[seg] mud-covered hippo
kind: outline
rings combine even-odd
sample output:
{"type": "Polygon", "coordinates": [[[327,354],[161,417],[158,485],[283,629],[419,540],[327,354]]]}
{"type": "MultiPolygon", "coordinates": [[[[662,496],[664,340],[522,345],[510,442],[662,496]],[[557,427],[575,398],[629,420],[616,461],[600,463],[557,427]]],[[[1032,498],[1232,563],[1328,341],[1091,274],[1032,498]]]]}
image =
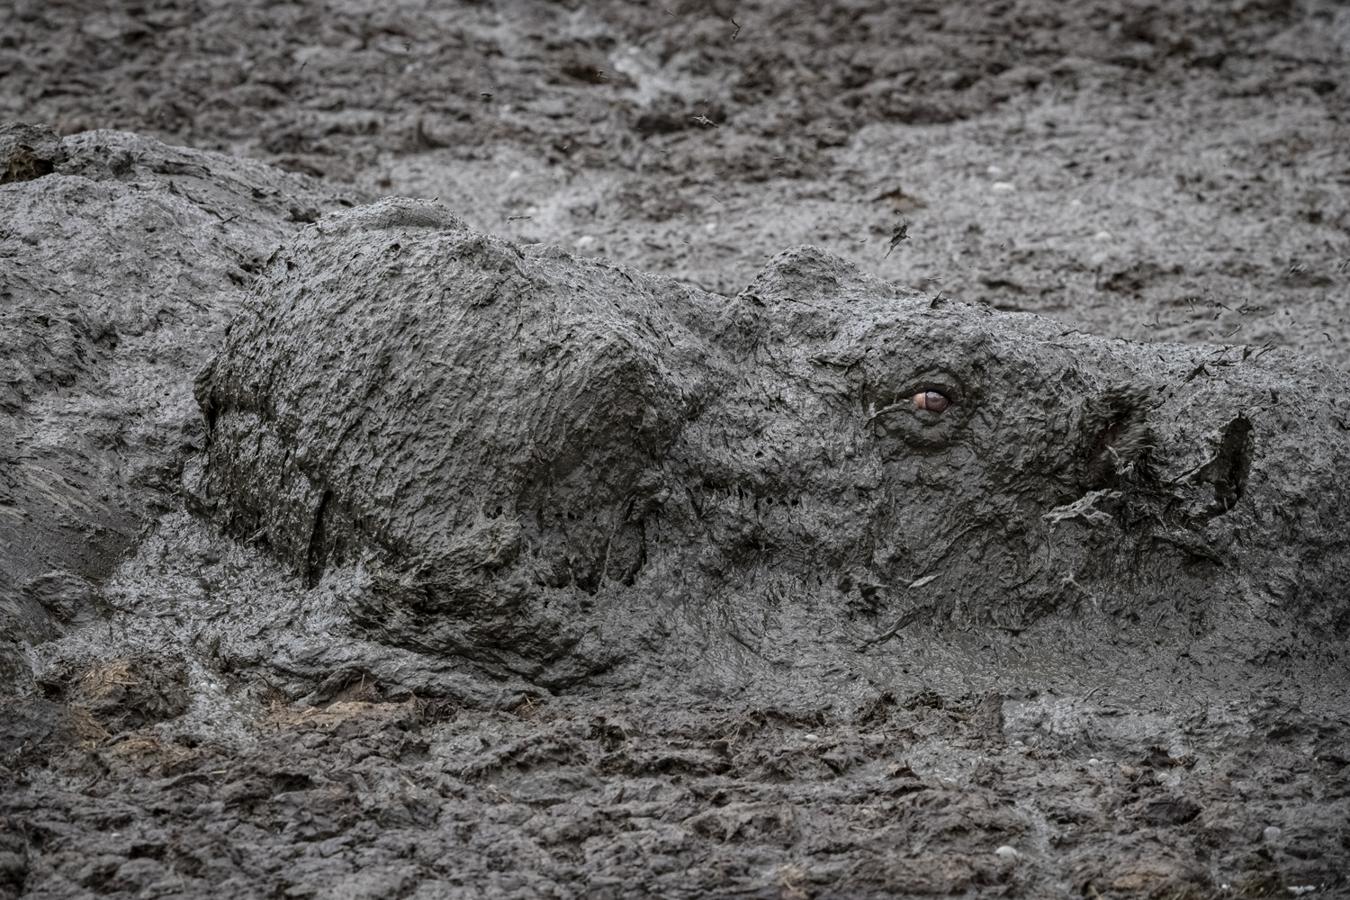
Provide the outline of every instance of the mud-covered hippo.
{"type": "Polygon", "coordinates": [[[1089,337],[1043,317],[1005,314],[884,284],[818,249],[787,250],[732,300],[609,264],[474,233],[433,203],[390,201],[328,218],[274,258],[197,389],[210,437],[194,490],[203,507],[235,534],[253,537],[315,584],[333,569],[359,567],[372,577],[357,618],[380,639],[431,653],[460,655],[548,682],[561,682],[698,634],[724,636],[751,651],[788,639],[872,649],[916,619],[1016,631],[1053,612],[1107,615],[1126,623],[1182,622],[1197,629],[1277,622],[1328,637],[1346,632],[1350,573],[1350,377],[1284,352],[1242,347],[1155,345],[1089,337]]]}

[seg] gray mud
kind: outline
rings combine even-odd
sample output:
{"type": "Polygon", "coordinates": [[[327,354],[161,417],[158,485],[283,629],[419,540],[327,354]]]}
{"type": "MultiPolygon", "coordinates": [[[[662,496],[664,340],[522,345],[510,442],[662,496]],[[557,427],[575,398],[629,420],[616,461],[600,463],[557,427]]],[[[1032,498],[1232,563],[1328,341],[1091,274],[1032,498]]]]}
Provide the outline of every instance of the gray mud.
{"type": "Polygon", "coordinates": [[[1350,673],[1347,669],[1350,418],[1344,77],[1350,18],[1335,4],[996,4],[782,8],[769,4],[204,4],[167,1],[115,9],[19,1],[0,39],[0,116],[37,123],[0,130],[0,897],[304,896],[1225,897],[1350,896],[1350,673]]]}

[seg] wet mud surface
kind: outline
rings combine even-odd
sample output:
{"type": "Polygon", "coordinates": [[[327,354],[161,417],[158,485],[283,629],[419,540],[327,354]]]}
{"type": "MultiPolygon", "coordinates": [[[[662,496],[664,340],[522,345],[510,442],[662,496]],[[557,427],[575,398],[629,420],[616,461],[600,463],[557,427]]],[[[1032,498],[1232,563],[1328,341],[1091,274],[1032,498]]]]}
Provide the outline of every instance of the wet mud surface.
{"type": "Polygon", "coordinates": [[[1350,675],[1346,663],[1347,248],[1346,9],[1333,4],[832,4],[815,10],[767,4],[137,4],[108,10],[20,0],[0,41],[0,118],[46,125],[0,129],[0,896],[760,896],[1286,897],[1350,892],[1350,675]]]}

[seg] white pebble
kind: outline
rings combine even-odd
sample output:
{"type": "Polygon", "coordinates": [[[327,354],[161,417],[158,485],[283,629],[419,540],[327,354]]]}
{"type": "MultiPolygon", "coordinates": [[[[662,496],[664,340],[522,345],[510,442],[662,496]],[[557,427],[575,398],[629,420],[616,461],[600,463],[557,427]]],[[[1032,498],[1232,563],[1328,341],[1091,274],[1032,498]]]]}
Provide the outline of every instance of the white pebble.
{"type": "Polygon", "coordinates": [[[1011,192],[1015,190],[1014,186],[1011,182],[1003,181],[997,181],[992,183],[991,190],[998,192],[1011,192]]]}
{"type": "Polygon", "coordinates": [[[595,236],[589,235],[584,235],[576,240],[575,245],[576,249],[586,249],[596,244],[598,240],[595,236]]]}
{"type": "Polygon", "coordinates": [[[1006,860],[1014,860],[1019,858],[1021,854],[1013,847],[1009,845],[1001,845],[994,852],[996,856],[1006,860]]]}
{"type": "Polygon", "coordinates": [[[1282,833],[1282,829],[1276,826],[1267,826],[1263,831],[1263,837],[1266,842],[1271,843],[1277,841],[1280,837],[1282,833]]]}

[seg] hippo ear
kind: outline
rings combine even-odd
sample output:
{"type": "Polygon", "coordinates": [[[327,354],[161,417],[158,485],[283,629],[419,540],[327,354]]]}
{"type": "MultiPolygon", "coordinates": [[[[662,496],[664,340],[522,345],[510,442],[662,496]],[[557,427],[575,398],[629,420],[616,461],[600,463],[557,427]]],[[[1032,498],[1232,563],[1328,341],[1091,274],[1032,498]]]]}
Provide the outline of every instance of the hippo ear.
{"type": "Polygon", "coordinates": [[[835,333],[841,316],[846,314],[848,306],[865,298],[871,300],[909,296],[902,289],[865,273],[851,262],[815,247],[803,246],[784,251],[774,256],[730,307],[734,322],[732,332],[753,344],[763,339],[766,330],[782,330],[799,338],[827,338],[835,333]]]}
{"type": "Polygon", "coordinates": [[[322,234],[333,236],[344,235],[356,232],[371,232],[401,229],[425,229],[468,232],[468,228],[462,219],[438,201],[410,198],[387,198],[369,205],[330,214],[319,221],[317,227],[322,234]]]}
{"type": "Polygon", "coordinates": [[[742,293],[741,297],[754,298],[767,305],[798,301],[812,302],[837,300],[845,302],[861,296],[892,296],[900,293],[896,287],[863,272],[852,262],[816,247],[802,246],[783,251],[774,256],[742,293]]]}

